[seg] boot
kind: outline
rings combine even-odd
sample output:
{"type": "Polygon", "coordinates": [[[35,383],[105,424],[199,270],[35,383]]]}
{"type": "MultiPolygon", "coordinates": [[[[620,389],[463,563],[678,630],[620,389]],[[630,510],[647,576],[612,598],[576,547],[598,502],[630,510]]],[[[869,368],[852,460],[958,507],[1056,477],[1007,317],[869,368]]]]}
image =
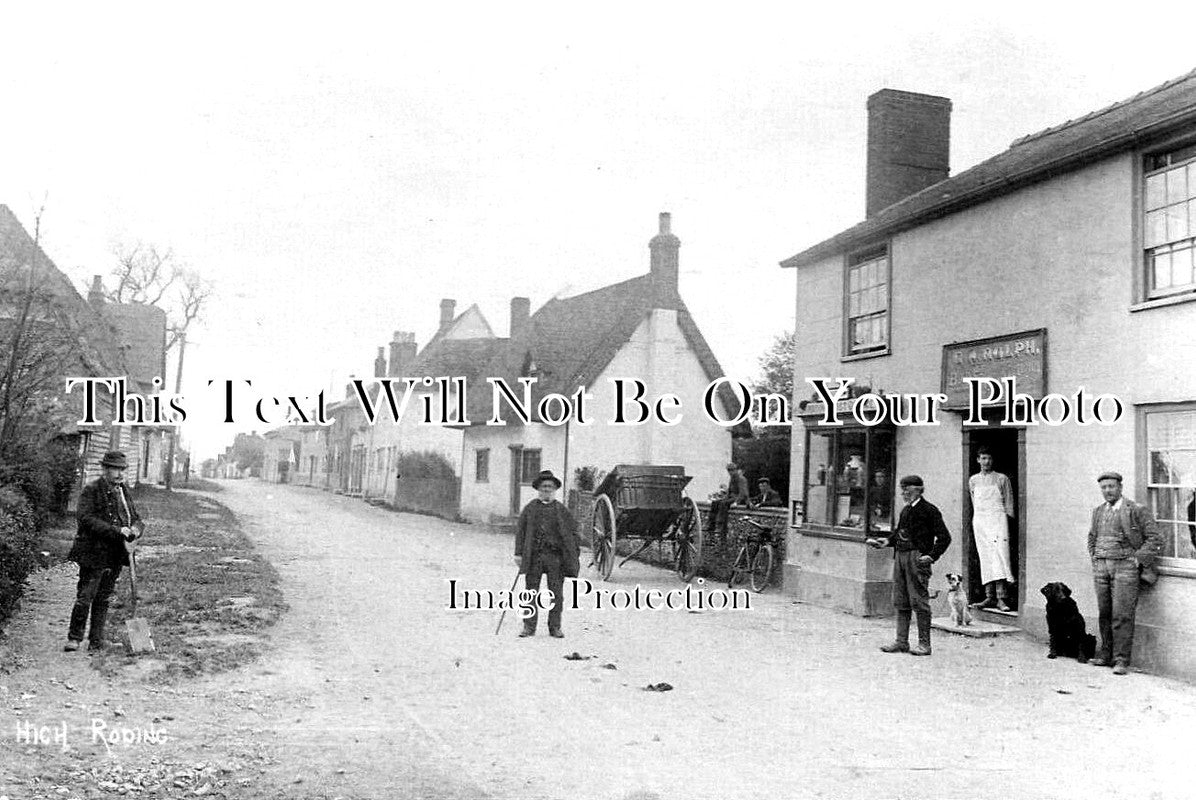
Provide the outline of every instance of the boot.
{"type": "Polygon", "coordinates": [[[909,650],[910,654],[916,656],[931,656],[931,615],[929,611],[918,611],[917,618],[918,637],[919,641],[918,645],[909,650]]]}
{"type": "Polygon", "coordinates": [[[996,595],[996,608],[1000,611],[1007,612],[1011,610],[1007,602],[1007,582],[1002,578],[1001,580],[995,581],[996,587],[995,591],[996,595]]]}
{"type": "Polygon", "coordinates": [[[89,645],[89,649],[102,649],[104,645],[104,634],[109,606],[105,603],[95,602],[92,606],[90,617],[90,625],[88,633],[89,645]]]}
{"type": "Polygon", "coordinates": [[[886,653],[909,652],[910,648],[909,643],[909,632],[912,612],[907,609],[898,609],[896,619],[896,635],[895,640],[891,643],[880,647],[881,651],[886,653]]]}
{"type": "Polygon", "coordinates": [[[980,603],[974,605],[975,608],[984,609],[997,607],[998,603],[996,595],[996,581],[985,583],[985,591],[986,595],[985,600],[980,603]]]}

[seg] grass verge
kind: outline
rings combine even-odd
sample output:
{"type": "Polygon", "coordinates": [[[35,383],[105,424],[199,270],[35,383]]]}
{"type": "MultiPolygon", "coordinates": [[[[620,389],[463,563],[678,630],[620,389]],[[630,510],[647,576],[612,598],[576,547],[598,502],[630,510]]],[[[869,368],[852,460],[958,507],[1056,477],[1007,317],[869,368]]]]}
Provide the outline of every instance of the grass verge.
{"type": "Polygon", "coordinates": [[[147,526],[137,552],[137,616],[149,621],[157,653],[133,657],[125,652],[124,624],[132,615],[128,570],[123,571],[109,618],[107,638],[113,642],[94,663],[105,674],[131,667],[165,681],[236,668],[261,656],[269,629],[286,609],[275,568],[257,552],[231,512],[208,495],[191,490],[168,491],[142,486],[133,494],[147,526]]]}

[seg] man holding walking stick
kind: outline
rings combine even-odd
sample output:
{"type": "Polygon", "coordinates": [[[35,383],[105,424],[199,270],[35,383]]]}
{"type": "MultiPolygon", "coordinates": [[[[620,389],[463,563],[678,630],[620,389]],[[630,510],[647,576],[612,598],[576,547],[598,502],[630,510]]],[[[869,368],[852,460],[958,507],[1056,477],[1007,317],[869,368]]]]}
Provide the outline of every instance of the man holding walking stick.
{"type": "MultiPolygon", "coordinates": [[[[549,634],[555,638],[564,638],[561,623],[564,577],[577,577],[580,571],[579,556],[580,546],[573,517],[562,503],[554,499],[554,494],[562,485],[549,469],[538,474],[532,485],[538,491],[538,497],[529,502],[521,512],[516,528],[515,557],[525,578],[526,590],[539,592],[542,576],[547,578],[548,588],[553,594],[553,604],[548,617],[549,634]]],[[[538,619],[537,604],[533,602],[530,616],[524,620],[520,637],[534,636],[538,619]]]]}

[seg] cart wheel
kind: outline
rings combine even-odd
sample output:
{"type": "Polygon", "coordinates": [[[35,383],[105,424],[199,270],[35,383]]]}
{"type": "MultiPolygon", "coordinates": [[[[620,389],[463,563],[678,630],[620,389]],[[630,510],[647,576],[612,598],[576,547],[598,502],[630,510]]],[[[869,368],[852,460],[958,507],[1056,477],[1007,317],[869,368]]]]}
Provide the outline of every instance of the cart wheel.
{"type": "Polygon", "coordinates": [[[701,563],[703,535],[700,513],[696,503],[687,496],[684,500],[684,508],[677,521],[674,538],[674,565],[676,573],[682,581],[689,582],[696,575],[701,563]]]}
{"type": "Polygon", "coordinates": [[[616,536],[616,525],[613,505],[607,495],[599,495],[593,510],[591,544],[596,569],[604,581],[609,579],[613,566],[615,556],[616,536]]]}
{"type": "Polygon", "coordinates": [[[774,552],[771,544],[764,544],[759,549],[751,566],[751,586],[758,593],[763,591],[769,584],[772,572],[774,559],[774,552]]]}

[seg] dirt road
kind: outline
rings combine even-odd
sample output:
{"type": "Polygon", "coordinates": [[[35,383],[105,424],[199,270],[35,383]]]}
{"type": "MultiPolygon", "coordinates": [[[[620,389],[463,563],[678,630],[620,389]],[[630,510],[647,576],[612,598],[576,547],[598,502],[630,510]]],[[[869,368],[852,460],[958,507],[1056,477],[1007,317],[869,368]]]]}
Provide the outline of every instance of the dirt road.
{"type": "MultiPolygon", "coordinates": [[[[33,776],[63,775],[67,797],[109,796],[68,775],[91,765],[200,764],[224,784],[209,796],[334,798],[500,798],[977,797],[1184,797],[1192,791],[1180,772],[1196,722],[1196,693],[1191,686],[1140,674],[1123,677],[1061,659],[1049,662],[1038,643],[937,636],[930,660],[878,653],[890,625],[795,604],[778,594],[752,595],[750,611],[596,610],[591,599],[565,614],[566,639],[517,639],[518,622],[509,614],[501,637],[493,634],[498,612],[449,610],[449,585],[498,593],[508,588],[515,573],[511,538],[427,517],[400,515],[316,490],[231,481],[215,499],[229,506],[280,573],[290,610],[274,630],[271,654],[245,669],[167,688],[141,687],[134,674],[108,681],[56,651],[65,605],[53,579],[35,591],[13,631],[15,672],[1,677],[0,701],[15,714],[0,727],[0,746],[20,759],[0,793],[23,798],[33,776]],[[169,742],[98,746],[83,735],[96,714],[114,725],[169,727],[169,742]],[[50,727],[64,719],[74,731],[71,749],[16,741],[15,728],[23,720],[50,727]],[[646,692],[642,686],[671,683],[672,692],[646,692]],[[590,659],[566,661],[573,650],[590,659]]],[[[674,576],[636,564],[616,569],[613,588],[676,589],[674,576]]],[[[181,780],[190,794],[204,777],[181,780]]]]}

